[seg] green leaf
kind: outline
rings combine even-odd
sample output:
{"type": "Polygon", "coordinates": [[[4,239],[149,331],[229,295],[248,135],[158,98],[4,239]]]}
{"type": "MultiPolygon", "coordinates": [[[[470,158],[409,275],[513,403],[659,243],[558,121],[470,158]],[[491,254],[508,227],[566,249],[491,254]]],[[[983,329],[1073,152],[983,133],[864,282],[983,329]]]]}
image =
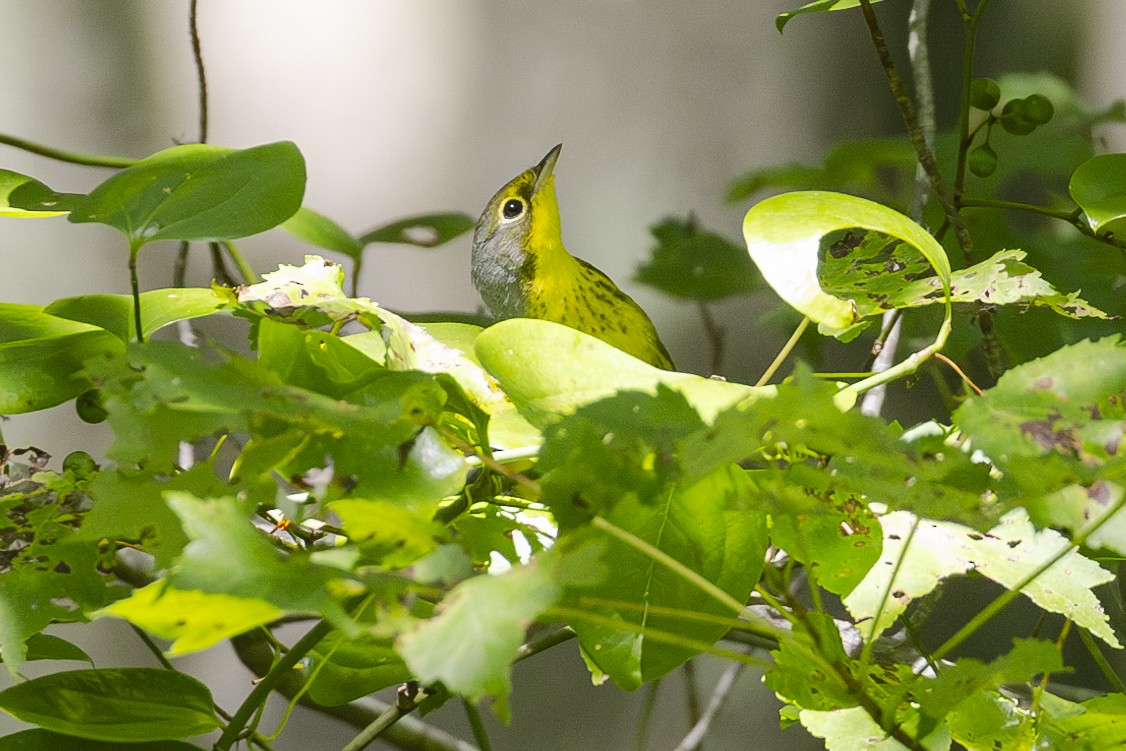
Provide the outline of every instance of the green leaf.
{"type": "Polygon", "coordinates": [[[947,716],[946,723],[954,740],[970,751],[1017,751],[1036,747],[1035,718],[1026,710],[1019,706],[1017,701],[996,691],[987,691],[971,695],[947,716]]]}
{"type": "Polygon", "coordinates": [[[27,641],[27,653],[25,657],[26,661],[47,660],[64,660],[86,662],[93,665],[93,661],[86,652],[77,646],[59,637],[44,633],[38,633],[31,636],[27,641]]]}
{"type": "Polygon", "coordinates": [[[775,663],[763,678],[764,684],[788,702],[803,709],[838,710],[857,706],[858,698],[837,670],[843,670],[850,676],[853,671],[843,647],[840,632],[832,618],[822,613],[809,613],[806,618],[795,623],[793,630],[779,638],[779,649],[770,651],[775,663]]]}
{"type": "Polygon", "coordinates": [[[285,614],[284,610],[264,600],[191,590],[182,590],[168,585],[165,580],[159,580],[134,592],[130,597],[119,600],[91,615],[96,618],[111,616],[124,619],[158,637],[173,641],[167,654],[175,656],[206,649],[219,642],[276,620],[285,614]]]}
{"type": "Polygon", "coordinates": [[[12,171],[0,169],[0,216],[26,218],[45,218],[66,214],[79,196],[72,194],[60,194],[53,191],[38,180],[12,171]]]}
{"type": "MultiPolygon", "coordinates": [[[[143,317],[143,335],[146,340],[156,331],[172,323],[199,318],[218,312],[227,305],[227,301],[213,290],[206,288],[149,290],[140,294],[143,317]]],[[[136,339],[133,311],[132,295],[91,294],[56,300],[44,309],[45,313],[103,328],[127,342],[136,339]]]]}
{"type": "Polygon", "coordinates": [[[305,186],[305,160],[292,142],[281,142],[242,150],[199,144],[180,145],[154,154],[106,180],[75,205],[68,219],[76,223],[95,222],[110,225],[123,233],[134,248],[156,240],[229,240],[260,233],[285,221],[299,209],[305,186]]]}
{"type": "Polygon", "coordinates": [[[436,247],[472,229],[476,223],[475,219],[462,213],[437,213],[408,217],[371,230],[360,237],[359,242],[364,246],[374,243],[406,244],[426,248],[436,247]]]}
{"type": "Polygon", "coordinates": [[[1030,639],[1016,639],[1012,650],[987,663],[971,658],[961,658],[952,665],[944,666],[935,678],[920,678],[912,692],[923,714],[935,723],[939,722],[973,696],[1009,684],[1028,682],[1041,673],[1060,673],[1064,668],[1059,648],[1052,642],[1030,639]]]}
{"type": "Polygon", "coordinates": [[[277,374],[285,383],[339,399],[369,384],[387,373],[381,361],[376,361],[360,350],[333,334],[264,318],[258,324],[257,346],[260,365],[277,374]]]}
{"type": "MultiPolygon", "coordinates": [[[[815,0],[795,10],[780,14],[776,19],[776,26],[781,33],[786,24],[795,16],[807,13],[835,11],[849,9],[860,5],[860,0],[815,0]]],[[[873,4],[881,0],[870,0],[873,4]]]]}
{"type": "MultiPolygon", "coordinates": [[[[730,629],[733,612],[680,574],[615,538],[608,538],[600,562],[614,574],[596,584],[573,588],[567,595],[579,610],[599,614],[599,621],[587,621],[576,615],[568,620],[579,636],[588,660],[628,691],[664,676],[717,641],[730,629]]],[[[766,518],[745,508],[751,491],[739,469],[721,470],[688,488],[671,491],[666,501],[652,506],[627,495],[602,515],[607,521],[649,543],[741,602],[745,601],[761,573],[767,543],[766,518]]]]}
{"type": "Polygon", "coordinates": [[[16,414],[35,411],[54,406],[73,398],[90,388],[90,381],[79,375],[86,359],[122,351],[124,346],[115,336],[99,328],[48,314],[40,306],[0,303],[0,414],[16,414]]]}
{"type": "Polygon", "coordinates": [[[265,602],[287,612],[321,614],[346,633],[354,632],[355,626],[330,592],[329,583],[340,578],[332,569],[312,563],[306,555],[296,552],[284,555],[267,541],[265,534],[250,524],[251,514],[233,497],[201,499],[182,492],[170,492],[166,495],[168,503],[181,519],[191,541],[185,548],[178,567],[168,579],[170,585],[180,590],[196,590],[212,594],[223,594],[246,600],[244,616],[246,623],[266,613],[265,602]]]}
{"type": "Polygon", "coordinates": [[[303,207],[280,225],[283,229],[298,238],[318,247],[340,253],[354,259],[362,255],[363,245],[337,223],[325,216],[308,208],[303,207]]]}
{"type": "Polygon", "coordinates": [[[720,235],[699,229],[693,217],[683,220],[670,217],[649,228],[657,244],[651,251],[649,261],[638,268],[634,279],[680,299],[713,301],[754,291],[760,283],[753,265],[741,248],[720,235]]]}
{"type": "Polygon", "coordinates": [[[1126,154],[1102,154],[1091,158],[1076,168],[1069,183],[1069,192],[1074,201],[1082,208],[1089,226],[1098,234],[1117,235],[1126,230],[1126,179],[1126,154]]]}
{"type": "Polygon", "coordinates": [[[127,742],[139,742],[181,739],[209,732],[219,727],[210,692],[201,682],[185,674],[161,669],[123,668],[119,669],[83,670],[55,673],[14,685],[0,692],[0,708],[19,719],[51,731],[93,740],[127,742]]]}
{"type": "Polygon", "coordinates": [[[182,741],[168,740],[137,743],[129,743],[126,747],[117,742],[104,742],[64,735],[41,729],[30,729],[0,738],[0,751],[199,751],[199,747],[182,741]]]}
{"type": "MultiPolygon", "coordinates": [[[[926,265],[904,245],[875,232],[860,233],[851,230],[841,233],[830,233],[821,240],[827,251],[818,271],[823,290],[837,297],[850,299],[858,316],[870,316],[892,308],[909,308],[944,303],[945,297],[941,278],[929,274],[926,265]]],[[[1046,307],[1063,316],[1074,318],[1107,318],[1107,314],[1081,299],[1078,292],[1063,294],[1045,281],[1038,270],[1024,263],[1025,253],[1019,250],[1003,250],[984,261],[950,274],[951,302],[972,307],[1014,305],[1046,307]]]]}
{"type": "Polygon", "coordinates": [[[387,640],[365,633],[351,639],[337,632],[332,632],[316,646],[309,656],[310,666],[309,675],[313,676],[308,689],[308,697],[323,706],[338,706],[368,695],[386,687],[413,679],[409,669],[387,640]]]}
{"type": "MultiPolygon", "coordinates": [[[[826,748],[836,751],[906,751],[905,746],[889,736],[872,718],[864,708],[852,707],[827,711],[804,709],[799,714],[802,725],[813,735],[826,740],[826,748]]],[[[950,748],[951,741],[946,726],[941,726],[925,737],[916,739],[917,743],[928,751],[945,751],[950,748]]],[[[914,722],[901,722],[900,727],[910,736],[914,737],[918,718],[917,714],[910,718],[914,722]]]]}
{"type": "Polygon", "coordinates": [[[835,295],[823,288],[820,280],[823,238],[837,231],[858,228],[888,235],[891,241],[867,241],[867,233],[859,233],[860,246],[847,239],[839,246],[830,245],[825,253],[836,261],[862,264],[863,275],[870,280],[879,280],[885,263],[902,264],[918,274],[928,267],[938,275],[944,290],[949,289],[950,267],[944,250],[932,236],[905,216],[877,203],[844,194],[810,191],[775,195],[755,205],[746,215],[743,228],[749,252],[766,280],[780,297],[794,308],[818,323],[822,332],[836,336],[844,335],[866,316],[880,311],[858,312],[855,300],[835,295]],[[852,256],[853,249],[859,249],[860,255],[852,256]]]}
{"type": "Polygon", "coordinates": [[[534,426],[543,427],[581,406],[626,390],[655,393],[660,384],[682,394],[708,422],[721,410],[733,404],[774,394],[773,387],[758,388],[655,368],[593,337],[566,326],[543,320],[510,319],[498,323],[481,332],[475,347],[477,358],[534,426]]]}
{"type": "Polygon", "coordinates": [[[432,520],[432,513],[428,510],[413,510],[393,503],[352,498],[333,501],[329,507],[340,517],[343,530],[351,541],[360,545],[366,556],[387,568],[401,568],[413,563],[436,548],[446,535],[442,527],[432,520]]]}
{"type": "Polygon", "coordinates": [[[510,666],[524,637],[525,630],[530,621],[555,602],[558,591],[552,575],[557,562],[552,556],[540,556],[531,564],[494,576],[477,576],[460,584],[443,600],[435,617],[420,624],[400,637],[397,644],[399,652],[416,679],[423,683],[440,682],[448,689],[475,702],[486,697],[495,698],[494,711],[503,721],[509,718],[507,698],[511,689],[510,666]]]}
{"type": "MultiPolygon", "coordinates": [[[[767,543],[765,514],[748,508],[754,491],[741,468],[723,461],[706,472],[695,466],[689,482],[680,463],[694,463],[694,457],[679,458],[678,445],[687,436],[707,431],[705,424],[681,394],[660,386],[656,395],[628,392],[584,407],[549,428],[540,455],[544,498],[565,532],[578,528],[594,514],[656,548],[739,601],[745,600],[759,575],[767,543]]],[[[603,543],[602,565],[615,575],[568,591],[573,611],[596,613],[597,619],[570,618],[589,660],[627,690],[661,677],[715,641],[730,628],[731,609],[683,575],[618,538],[598,536],[603,543]]]]}
{"type": "Polygon", "coordinates": [[[1114,693],[1091,699],[1080,704],[1075,704],[1048,694],[1043,697],[1042,704],[1049,736],[1059,751],[1109,751],[1126,747],[1126,695],[1114,693]]]}
{"type": "MultiPolygon", "coordinates": [[[[984,535],[968,527],[950,522],[919,519],[906,512],[893,512],[880,518],[885,537],[881,560],[843,601],[856,621],[866,620],[865,637],[871,641],[891,625],[911,601],[930,592],[945,578],[973,570],[1007,588],[1013,588],[1029,574],[1070,545],[1066,539],[1054,530],[1035,530],[1022,509],[1009,512],[998,525],[984,535]]],[[[1092,588],[1113,579],[1113,575],[1073,549],[1020,591],[1045,611],[1062,614],[1116,648],[1120,645],[1092,588]]]]}
{"type": "Polygon", "coordinates": [[[980,450],[1002,469],[1010,468],[1013,478],[1038,493],[1054,492],[1073,482],[1093,483],[1104,472],[1123,463],[1119,444],[1126,415],[1121,396],[1126,390],[1126,346],[1117,334],[1095,342],[1085,341],[1061,348],[1052,354],[1009,370],[1001,377],[995,387],[969,400],[954,413],[954,422],[973,442],[974,448],[980,450]]]}

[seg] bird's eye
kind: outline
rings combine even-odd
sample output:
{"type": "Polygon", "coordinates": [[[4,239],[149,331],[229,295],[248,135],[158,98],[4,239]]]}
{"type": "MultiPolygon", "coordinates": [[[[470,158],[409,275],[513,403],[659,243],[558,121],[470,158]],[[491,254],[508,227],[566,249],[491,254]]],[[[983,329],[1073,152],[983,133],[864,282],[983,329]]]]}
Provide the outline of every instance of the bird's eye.
{"type": "Polygon", "coordinates": [[[502,214],[505,219],[511,220],[520,216],[525,211],[525,204],[522,200],[516,199],[510,199],[504,203],[502,210],[502,214]]]}

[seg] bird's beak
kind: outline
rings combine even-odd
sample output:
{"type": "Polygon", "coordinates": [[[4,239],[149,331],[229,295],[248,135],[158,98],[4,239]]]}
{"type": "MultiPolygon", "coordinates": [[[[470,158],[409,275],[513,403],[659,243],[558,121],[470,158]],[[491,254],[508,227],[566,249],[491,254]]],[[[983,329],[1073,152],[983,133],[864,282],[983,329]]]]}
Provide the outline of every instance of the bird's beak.
{"type": "Polygon", "coordinates": [[[536,178],[533,187],[533,194],[538,193],[547,182],[552,175],[556,163],[561,152],[562,144],[558,144],[552,149],[547,154],[536,167],[533,168],[536,178]]]}

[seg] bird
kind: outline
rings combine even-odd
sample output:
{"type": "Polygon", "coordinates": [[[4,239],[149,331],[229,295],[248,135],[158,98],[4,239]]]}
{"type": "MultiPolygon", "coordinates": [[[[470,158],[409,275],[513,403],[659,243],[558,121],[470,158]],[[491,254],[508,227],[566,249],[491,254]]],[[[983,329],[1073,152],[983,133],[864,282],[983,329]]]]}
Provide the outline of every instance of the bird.
{"type": "Polygon", "coordinates": [[[554,169],[563,145],[554,146],[539,163],[510,180],[490,199],[475,227],[471,259],[472,281],[494,319],[531,318],[553,321],[591,335],[657,368],[672,370],[674,365],[652,322],[643,309],[602,271],[569,253],[562,243],[560,217],[554,183],[554,169]]]}

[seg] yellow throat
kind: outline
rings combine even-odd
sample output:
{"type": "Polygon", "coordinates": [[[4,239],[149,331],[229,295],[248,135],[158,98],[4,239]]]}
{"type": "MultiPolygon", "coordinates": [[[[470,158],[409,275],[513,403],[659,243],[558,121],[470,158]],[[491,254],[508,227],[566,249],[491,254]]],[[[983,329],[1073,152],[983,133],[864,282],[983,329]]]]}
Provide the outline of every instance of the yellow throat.
{"type": "Polygon", "coordinates": [[[476,225],[471,264],[473,281],[494,318],[528,317],[554,321],[587,333],[659,368],[672,369],[672,362],[648,316],[633,299],[624,293],[601,271],[568,253],[562,242],[553,171],[561,149],[561,144],[550,150],[540,163],[518,175],[497,192],[489,202],[476,225]]]}

